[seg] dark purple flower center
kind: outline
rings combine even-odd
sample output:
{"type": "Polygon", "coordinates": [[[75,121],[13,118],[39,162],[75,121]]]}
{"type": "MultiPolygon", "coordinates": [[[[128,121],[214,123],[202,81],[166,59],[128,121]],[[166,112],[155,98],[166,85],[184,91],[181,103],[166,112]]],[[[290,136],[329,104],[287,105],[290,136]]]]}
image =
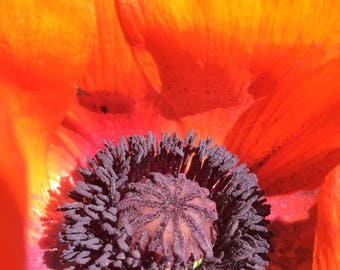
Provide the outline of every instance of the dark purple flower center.
{"type": "Polygon", "coordinates": [[[265,218],[270,212],[270,207],[262,197],[264,193],[258,186],[256,176],[248,171],[246,165],[238,163],[238,158],[221,146],[213,145],[210,138],[199,141],[198,145],[194,145],[196,134],[189,132],[183,141],[175,134],[165,133],[159,143],[150,132],[147,136],[132,136],[126,139],[122,138],[117,146],[104,141],[104,149],[96,154],[95,158],[89,160],[89,167],[79,170],[83,177],[75,186],[68,196],[75,202],[63,204],[58,210],[64,213],[63,228],[59,235],[59,242],[54,253],[59,264],[53,269],[125,269],[182,270],[187,269],[262,270],[268,264],[269,240],[271,234],[267,228],[268,222],[265,218]],[[197,267],[197,260],[203,262],[197,267]]]}

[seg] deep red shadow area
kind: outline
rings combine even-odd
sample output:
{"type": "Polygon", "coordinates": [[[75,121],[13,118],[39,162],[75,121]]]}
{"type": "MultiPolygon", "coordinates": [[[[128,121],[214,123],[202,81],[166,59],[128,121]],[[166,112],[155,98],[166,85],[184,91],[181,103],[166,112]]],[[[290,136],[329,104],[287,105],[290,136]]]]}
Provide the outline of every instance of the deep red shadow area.
{"type": "Polygon", "coordinates": [[[310,270],[312,268],[315,226],[316,226],[316,207],[313,207],[310,211],[310,218],[304,221],[292,223],[288,223],[276,221],[272,222],[269,227],[274,235],[272,239],[273,251],[270,255],[271,263],[267,270],[310,270]]]}

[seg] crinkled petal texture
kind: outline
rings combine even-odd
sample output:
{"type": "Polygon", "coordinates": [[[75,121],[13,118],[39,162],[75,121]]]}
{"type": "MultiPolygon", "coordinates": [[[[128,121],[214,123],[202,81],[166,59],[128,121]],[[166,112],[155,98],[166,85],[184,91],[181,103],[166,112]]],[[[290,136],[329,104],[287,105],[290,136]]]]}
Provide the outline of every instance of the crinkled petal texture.
{"type": "Polygon", "coordinates": [[[326,178],[320,189],[320,192],[318,200],[318,217],[315,240],[314,261],[313,270],[335,270],[339,268],[340,262],[340,252],[339,254],[340,246],[340,165],[339,165],[329,173],[326,178]]]}
{"type": "MultiPolygon", "coordinates": [[[[301,222],[299,229],[314,225],[308,212],[315,203],[318,188],[324,177],[340,158],[339,125],[337,118],[340,106],[337,76],[340,64],[340,27],[338,20],[340,13],[340,4],[333,1],[258,1],[254,3],[242,1],[209,2],[205,1],[96,1],[95,9],[97,33],[94,47],[77,96],[51,145],[49,159],[51,174],[74,170],[78,163],[84,164],[86,157],[95,154],[102,137],[117,142],[119,136],[145,132],[149,129],[157,134],[167,129],[176,129],[182,135],[193,126],[203,137],[209,135],[215,138],[217,143],[223,143],[258,172],[261,186],[272,196],[274,219],[281,223],[280,228],[286,228],[291,223],[301,222]],[[292,217],[283,219],[279,211],[290,213],[292,217]],[[295,199],[300,202],[299,207],[291,209],[295,199]]],[[[313,243],[301,238],[299,242],[308,243],[308,254],[301,257],[300,261],[306,260],[302,269],[311,269],[311,255],[313,243]]],[[[297,260],[293,253],[289,266],[296,266],[297,260]]],[[[306,237],[313,238],[313,229],[309,229],[306,237]]],[[[274,258],[273,265],[283,262],[274,258]]]]}

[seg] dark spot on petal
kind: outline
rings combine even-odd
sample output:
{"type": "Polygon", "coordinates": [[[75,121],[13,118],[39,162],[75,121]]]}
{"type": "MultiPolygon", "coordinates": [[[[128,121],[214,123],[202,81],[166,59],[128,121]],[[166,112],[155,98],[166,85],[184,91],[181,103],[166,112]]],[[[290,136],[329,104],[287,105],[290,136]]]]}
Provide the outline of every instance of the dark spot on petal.
{"type": "Polygon", "coordinates": [[[120,114],[131,113],[133,106],[133,101],[128,97],[121,94],[117,92],[112,91],[108,91],[86,92],[85,90],[81,90],[86,94],[78,94],[77,96],[80,105],[86,108],[91,111],[95,112],[99,112],[116,114],[120,114]]]}
{"type": "Polygon", "coordinates": [[[108,110],[106,106],[100,106],[100,110],[105,114],[108,113],[108,110]]]}
{"type": "Polygon", "coordinates": [[[77,94],[79,96],[84,95],[88,95],[88,93],[83,89],[79,87],[77,87],[76,95],[77,94]]]}

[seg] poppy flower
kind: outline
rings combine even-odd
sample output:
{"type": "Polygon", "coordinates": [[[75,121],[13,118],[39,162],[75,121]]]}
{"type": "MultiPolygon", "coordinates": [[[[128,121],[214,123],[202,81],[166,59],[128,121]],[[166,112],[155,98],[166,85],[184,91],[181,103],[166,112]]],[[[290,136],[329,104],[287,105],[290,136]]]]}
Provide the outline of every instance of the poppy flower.
{"type": "Polygon", "coordinates": [[[270,228],[274,232],[270,269],[311,269],[335,269],[339,263],[339,172],[339,111],[340,105],[338,73],[340,68],[339,35],[339,5],[330,1],[301,1],[291,2],[261,1],[251,5],[237,1],[215,4],[202,1],[165,3],[161,1],[140,2],[130,1],[101,1],[96,3],[81,1],[47,3],[38,0],[30,2],[4,1],[1,5],[0,57],[1,81],[1,147],[4,153],[13,153],[1,157],[2,206],[6,219],[1,225],[1,235],[8,244],[2,247],[3,264],[9,269],[22,268],[25,256],[16,256],[23,253],[23,220],[27,219],[26,226],[27,243],[26,256],[28,269],[46,269],[43,251],[36,244],[47,231],[43,232],[41,218],[57,227],[61,212],[44,213],[45,205],[58,206],[64,191],[74,189],[66,179],[76,177],[76,168],[88,166],[86,160],[102,148],[102,137],[117,144],[121,136],[129,137],[134,134],[146,134],[149,129],[157,136],[167,130],[176,130],[182,139],[190,128],[194,128],[203,139],[211,135],[217,144],[224,145],[254,172],[271,205],[270,228]],[[55,191],[55,185],[60,183],[59,191],[55,191]]]}

